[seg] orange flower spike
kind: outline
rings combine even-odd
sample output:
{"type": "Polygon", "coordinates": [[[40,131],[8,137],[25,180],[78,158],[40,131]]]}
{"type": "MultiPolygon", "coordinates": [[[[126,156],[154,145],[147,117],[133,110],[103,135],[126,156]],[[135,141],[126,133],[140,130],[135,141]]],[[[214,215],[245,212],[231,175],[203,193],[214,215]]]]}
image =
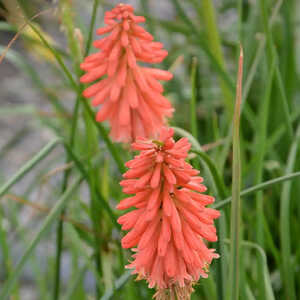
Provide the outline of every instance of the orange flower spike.
{"type": "Polygon", "coordinates": [[[92,106],[101,106],[96,117],[97,122],[109,121],[111,128],[111,136],[115,141],[124,142],[131,142],[139,136],[144,137],[153,137],[165,123],[167,117],[172,117],[173,109],[169,101],[162,95],[163,87],[158,80],[169,80],[173,77],[170,72],[158,69],[141,66],[137,62],[150,63],[160,63],[168,54],[161,43],[153,41],[153,37],[142,27],[137,24],[145,22],[145,18],[141,16],[135,16],[131,5],[120,4],[105,14],[104,22],[106,26],[97,30],[98,35],[108,34],[104,38],[95,41],[94,46],[100,50],[96,53],[89,55],[80,66],[87,73],[80,78],[81,83],[89,83],[100,80],[87,88],[83,93],[84,97],[92,99],[92,106]]]}
{"type": "Polygon", "coordinates": [[[117,219],[123,230],[130,230],[122,240],[122,247],[127,248],[134,248],[133,260],[126,268],[133,269],[133,273],[138,275],[138,279],[147,279],[150,288],[154,287],[158,290],[154,296],[158,299],[170,299],[165,295],[176,295],[178,299],[189,299],[192,290],[192,285],[202,277],[207,277],[208,267],[213,258],[217,258],[218,254],[214,253],[214,249],[208,249],[204,240],[215,242],[217,238],[214,220],[220,216],[219,211],[205,206],[214,202],[214,198],[203,193],[207,189],[202,183],[203,179],[198,175],[198,171],[185,161],[191,145],[185,137],[176,142],[173,138],[174,130],[162,126],[158,140],[149,140],[141,137],[132,145],[132,149],[140,151],[139,155],[125,164],[130,169],[123,175],[124,179],[120,183],[125,194],[136,194],[121,201],[118,205],[117,209],[137,208],[117,219]]]}

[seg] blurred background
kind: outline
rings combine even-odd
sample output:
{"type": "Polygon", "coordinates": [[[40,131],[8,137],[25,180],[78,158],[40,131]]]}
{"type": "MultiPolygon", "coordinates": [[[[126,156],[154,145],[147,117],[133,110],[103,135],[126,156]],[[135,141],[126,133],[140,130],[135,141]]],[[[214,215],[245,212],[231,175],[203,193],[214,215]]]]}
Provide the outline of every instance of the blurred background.
{"type": "MultiPolygon", "coordinates": [[[[145,28],[168,49],[169,55],[159,67],[173,71],[174,79],[164,85],[165,93],[175,106],[176,114],[170,125],[182,128],[194,135],[214,162],[225,183],[226,189],[223,195],[216,195],[217,202],[231,195],[232,152],[231,147],[231,128],[235,95],[235,84],[240,43],[244,50],[244,79],[241,129],[242,189],[298,171],[300,167],[299,135],[300,97],[299,56],[300,50],[300,2],[295,0],[284,1],[242,0],[169,0],[153,1],[145,0],[125,1],[135,7],[137,15],[146,15],[145,28]],[[197,131],[191,125],[191,98],[196,102],[197,131]]],[[[79,67],[87,43],[92,15],[95,10],[94,0],[64,0],[0,0],[0,55],[6,54],[0,66],[0,185],[4,183],[44,146],[57,135],[66,138],[70,135],[76,94],[53,54],[32,28],[24,25],[31,19],[38,31],[60,56],[78,83],[79,67]]],[[[10,299],[32,300],[51,299],[150,299],[154,291],[148,290],[144,282],[135,282],[123,268],[130,254],[119,247],[120,233],[103,207],[90,206],[91,190],[89,184],[83,184],[73,197],[63,218],[64,234],[61,256],[60,298],[54,296],[57,244],[57,220],[34,250],[34,254],[27,262],[10,295],[10,299]],[[97,223],[101,243],[96,247],[90,230],[97,223]],[[100,251],[101,265],[94,264],[95,251],[100,251]]],[[[299,200],[300,182],[299,178],[274,185],[261,192],[243,197],[241,230],[245,241],[254,244],[243,251],[241,278],[241,299],[298,299],[300,295],[299,200]]],[[[0,288],[13,271],[13,267],[61,194],[66,171],[72,179],[77,173],[73,160],[66,162],[66,155],[62,146],[58,146],[20,181],[1,198],[0,225],[0,288]]],[[[80,107],[74,149],[85,166],[90,166],[104,198],[113,210],[117,202],[123,198],[118,182],[121,176],[103,140],[91,122],[86,121],[86,112],[80,107]],[[88,131],[95,133],[90,137],[88,131]]],[[[220,299],[217,262],[212,265],[211,276],[197,283],[193,299],[220,299]]],[[[228,265],[228,245],[230,222],[230,209],[228,205],[224,209],[222,223],[225,276],[228,265]]],[[[103,25],[103,14],[119,2],[99,0],[92,39],[96,38],[95,29],[103,25]]],[[[117,145],[124,162],[131,157],[127,146],[117,145]]],[[[206,182],[210,193],[214,195],[214,187],[209,177],[206,182]]]]}

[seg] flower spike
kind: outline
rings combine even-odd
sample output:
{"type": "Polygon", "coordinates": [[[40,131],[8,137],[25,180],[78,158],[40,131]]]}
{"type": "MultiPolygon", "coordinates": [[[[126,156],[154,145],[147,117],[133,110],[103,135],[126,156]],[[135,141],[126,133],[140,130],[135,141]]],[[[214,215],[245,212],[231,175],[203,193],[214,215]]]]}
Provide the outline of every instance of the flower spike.
{"type": "Polygon", "coordinates": [[[81,83],[90,83],[96,81],[83,92],[84,97],[92,99],[92,106],[101,106],[96,116],[98,122],[109,120],[111,127],[111,136],[115,141],[128,142],[135,140],[138,136],[147,137],[153,137],[164,124],[167,117],[171,117],[174,109],[168,100],[162,95],[163,87],[158,80],[170,80],[172,76],[171,72],[139,65],[138,62],[151,64],[162,62],[168,53],[163,47],[162,43],[153,41],[153,36],[138,24],[146,21],[144,17],[134,15],[132,5],[119,4],[113,9],[105,13],[104,21],[106,26],[97,30],[98,35],[108,34],[104,38],[95,41],[94,46],[100,51],[86,57],[80,68],[87,73],[80,78],[81,83]]]}
{"type": "Polygon", "coordinates": [[[170,295],[181,300],[190,299],[193,284],[201,277],[207,277],[208,267],[213,259],[219,256],[206,246],[205,240],[212,242],[217,241],[216,231],[213,222],[220,215],[219,211],[205,207],[214,202],[214,197],[203,194],[207,188],[202,184],[203,178],[197,175],[200,173],[185,161],[191,145],[185,137],[175,142],[173,138],[174,130],[163,126],[156,141],[140,138],[132,144],[132,148],[141,152],[136,157],[125,164],[130,169],[123,175],[124,179],[120,183],[125,194],[135,194],[123,200],[116,207],[121,210],[136,208],[117,219],[123,230],[129,230],[122,240],[122,248],[134,248],[133,261],[126,267],[133,270],[133,274],[138,274],[137,279],[146,279],[150,288],[154,287],[158,290],[155,295],[157,300],[170,299],[170,295]]]}

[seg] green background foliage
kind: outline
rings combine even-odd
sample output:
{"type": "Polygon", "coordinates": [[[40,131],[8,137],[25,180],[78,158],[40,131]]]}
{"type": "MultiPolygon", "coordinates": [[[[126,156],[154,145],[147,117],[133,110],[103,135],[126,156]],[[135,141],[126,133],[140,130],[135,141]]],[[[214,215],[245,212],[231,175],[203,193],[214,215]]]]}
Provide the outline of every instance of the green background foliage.
{"type": "MultiPolygon", "coordinates": [[[[220,241],[212,245],[222,257],[212,263],[208,279],[201,279],[196,285],[192,299],[250,299],[269,300],[276,299],[295,300],[300,297],[300,249],[299,245],[300,193],[300,110],[299,43],[300,6],[298,1],[235,0],[214,1],[210,0],[162,1],[173,12],[166,18],[158,17],[154,10],[159,8],[159,1],[139,0],[137,14],[147,16],[146,29],[165,45],[169,55],[159,67],[173,71],[174,79],[164,85],[166,95],[175,106],[176,112],[169,124],[175,128],[176,137],[187,136],[192,144],[190,160],[195,167],[200,169],[210,194],[215,195],[216,201],[212,206],[221,210],[222,216],[216,223],[220,241]],[[235,97],[241,44],[244,50],[243,85],[241,97],[235,97]]],[[[116,220],[121,213],[114,208],[124,196],[119,185],[125,162],[133,156],[128,146],[114,143],[109,138],[107,124],[96,123],[93,110],[82,94],[84,86],[78,82],[81,75],[79,65],[85,55],[94,51],[90,45],[95,36],[95,23],[100,24],[105,11],[113,7],[109,1],[87,0],[88,19],[81,17],[77,1],[63,0],[47,5],[42,1],[29,2],[18,0],[25,17],[18,23],[16,18],[5,17],[0,23],[0,31],[16,33],[21,23],[32,30],[32,35],[19,34],[27,50],[15,50],[13,43],[4,58],[32,80],[32,87],[49,102],[49,114],[41,114],[38,108],[30,103],[10,106],[1,105],[0,116],[10,116],[18,122],[18,116],[29,116],[41,128],[46,128],[50,134],[49,142],[32,157],[23,163],[14,175],[8,176],[4,169],[0,170],[0,265],[0,299],[24,299],[22,291],[29,283],[36,299],[127,299],[151,299],[154,292],[143,281],[137,282],[124,267],[130,257],[130,252],[121,249],[120,240],[123,235],[116,220]],[[47,70],[59,79],[59,88],[70,93],[73,100],[68,104],[47,78],[43,78],[26,57],[34,52],[47,70]],[[47,32],[47,27],[42,20],[54,11],[51,21],[62,27],[63,43],[47,32]],[[33,193],[40,190],[46,175],[51,192],[43,201],[47,208],[34,203],[33,193]],[[19,215],[28,207],[34,211],[34,228],[23,222],[19,215]],[[24,192],[15,192],[22,179],[32,173],[33,179],[24,192]],[[43,256],[45,264],[40,263],[39,245],[50,248],[43,256]],[[16,240],[22,247],[22,253],[16,255],[14,248],[16,240]],[[25,280],[24,268],[30,269],[30,280],[25,280]],[[63,262],[67,256],[70,262],[67,270],[63,262]],[[32,16],[41,11],[41,15],[31,20],[32,16]],[[36,170],[42,162],[43,168],[36,170]]],[[[18,146],[15,142],[23,136],[19,134],[6,141],[0,152],[2,162],[18,146]]],[[[1,53],[7,50],[3,43],[1,53]]],[[[0,6],[5,8],[5,0],[0,6]]]]}

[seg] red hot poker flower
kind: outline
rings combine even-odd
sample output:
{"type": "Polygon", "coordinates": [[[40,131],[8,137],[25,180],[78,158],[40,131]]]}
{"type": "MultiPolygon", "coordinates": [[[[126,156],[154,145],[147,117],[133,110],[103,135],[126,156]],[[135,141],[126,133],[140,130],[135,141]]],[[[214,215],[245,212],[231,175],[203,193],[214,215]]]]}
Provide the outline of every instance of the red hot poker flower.
{"type": "Polygon", "coordinates": [[[214,249],[208,249],[204,241],[216,242],[217,238],[216,231],[213,221],[220,216],[219,212],[205,206],[214,202],[214,198],[201,193],[206,192],[206,187],[202,184],[203,178],[198,175],[198,171],[185,161],[191,145],[185,137],[176,142],[173,138],[174,130],[163,127],[158,140],[139,139],[132,145],[132,149],[142,151],[133,159],[125,164],[130,169],[123,175],[125,179],[120,183],[125,194],[136,194],[123,200],[118,204],[117,208],[122,210],[135,207],[135,209],[120,217],[118,221],[122,226],[122,230],[130,230],[122,240],[122,247],[127,248],[134,248],[133,260],[126,268],[134,269],[133,273],[138,274],[138,279],[147,279],[150,288],[157,287],[156,299],[165,299],[167,293],[182,299],[189,299],[192,289],[192,284],[202,277],[207,277],[208,266],[213,258],[217,258],[218,254],[214,253],[214,249]]]}
{"type": "Polygon", "coordinates": [[[164,123],[166,117],[171,117],[173,112],[171,104],[162,94],[163,88],[159,80],[169,80],[173,77],[170,72],[158,69],[140,66],[137,62],[152,63],[160,63],[168,54],[161,43],[153,41],[153,37],[142,27],[137,24],[145,22],[145,17],[133,15],[133,6],[122,4],[118,4],[112,11],[106,12],[104,21],[106,26],[97,30],[98,35],[107,34],[107,36],[94,42],[94,46],[101,51],[87,56],[80,67],[87,73],[80,78],[81,83],[89,83],[101,79],[85,90],[83,94],[86,98],[92,98],[92,106],[101,106],[96,117],[97,122],[108,120],[111,126],[111,136],[115,141],[130,142],[139,136],[146,137],[153,137],[164,123]]]}

